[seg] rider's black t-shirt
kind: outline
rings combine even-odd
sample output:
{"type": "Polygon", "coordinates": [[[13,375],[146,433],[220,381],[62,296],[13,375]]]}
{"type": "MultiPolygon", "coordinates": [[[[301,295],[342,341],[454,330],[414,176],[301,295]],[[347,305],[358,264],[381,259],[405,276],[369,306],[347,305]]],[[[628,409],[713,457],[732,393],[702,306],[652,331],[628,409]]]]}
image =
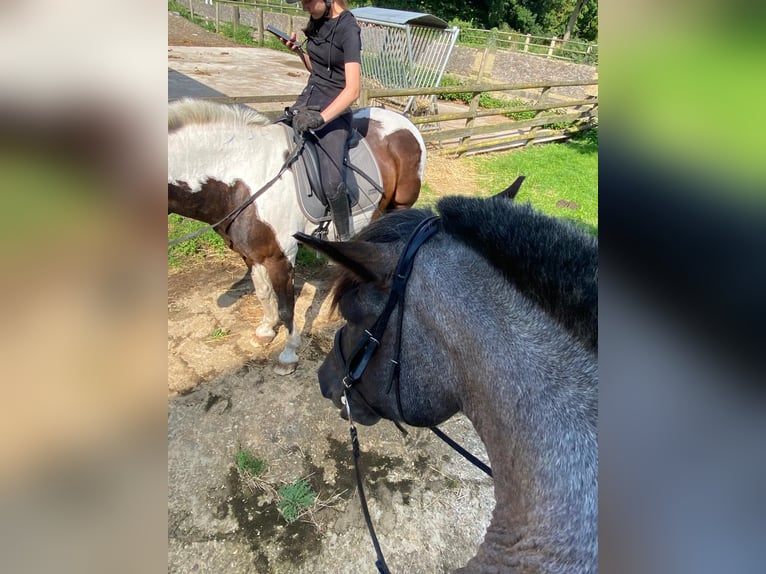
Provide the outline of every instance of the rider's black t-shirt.
{"type": "Polygon", "coordinates": [[[318,105],[323,109],[338,96],[345,86],[345,64],[349,62],[361,63],[361,32],[357,21],[350,11],[344,11],[335,19],[322,18],[313,22],[315,30],[307,39],[306,48],[312,63],[312,71],[306,88],[299,101],[305,98],[308,105],[318,105]]]}

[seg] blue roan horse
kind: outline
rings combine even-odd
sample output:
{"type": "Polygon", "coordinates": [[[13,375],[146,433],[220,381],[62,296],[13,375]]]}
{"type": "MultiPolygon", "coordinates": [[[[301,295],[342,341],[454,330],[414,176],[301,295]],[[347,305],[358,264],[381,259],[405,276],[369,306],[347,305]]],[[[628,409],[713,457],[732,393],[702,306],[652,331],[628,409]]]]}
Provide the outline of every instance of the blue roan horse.
{"type": "Polygon", "coordinates": [[[570,225],[503,198],[484,199],[448,197],[436,204],[441,218],[424,223],[437,231],[408,244],[412,232],[433,214],[418,208],[381,217],[350,243],[333,243],[302,236],[298,239],[339,262],[341,268],[334,299],[347,323],[337,332],[334,346],[318,372],[321,391],[346,416],[346,401],[353,420],[370,425],[383,418],[423,427],[438,425],[461,410],[471,420],[486,447],[494,475],[496,505],[485,538],[476,555],[458,573],[594,574],[597,570],[597,274],[597,240],[570,225]]]}

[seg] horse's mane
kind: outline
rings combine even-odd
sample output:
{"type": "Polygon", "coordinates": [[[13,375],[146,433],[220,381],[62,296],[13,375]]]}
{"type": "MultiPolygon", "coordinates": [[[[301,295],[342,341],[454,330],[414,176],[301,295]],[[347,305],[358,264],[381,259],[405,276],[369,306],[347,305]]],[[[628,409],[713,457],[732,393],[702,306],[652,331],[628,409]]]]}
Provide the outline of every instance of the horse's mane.
{"type": "Polygon", "coordinates": [[[598,297],[598,240],[566,222],[534,211],[530,206],[517,204],[502,198],[479,199],[455,196],[441,199],[437,204],[444,231],[481,253],[519,290],[560,323],[591,350],[596,352],[598,341],[597,313],[598,297]]]}
{"type": "Polygon", "coordinates": [[[265,125],[270,123],[270,119],[251,108],[238,105],[229,105],[198,99],[184,98],[170,103],[168,107],[168,131],[172,132],[191,124],[200,124],[219,123],[235,125],[265,125]]]}
{"type": "MultiPolygon", "coordinates": [[[[495,267],[521,292],[559,322],[589,349],[596,352],[598,339],[597,320],[598,243],[596,239],[565,222],[534,211],[530,206],[516,204],[503,197],[485,199],[454,196],[441,199],[436,206],[441,218],[441,230],[480,253],[495,267]]],[[[420,222],[434,213],[429,210],[409,209],[391,213],[374,222],[357,235],[358,240],[379,243],[406,241],[420,222]]],[[[351,273],[344,273],[336,285],[335,302],[360,281],[351,273]]]]}

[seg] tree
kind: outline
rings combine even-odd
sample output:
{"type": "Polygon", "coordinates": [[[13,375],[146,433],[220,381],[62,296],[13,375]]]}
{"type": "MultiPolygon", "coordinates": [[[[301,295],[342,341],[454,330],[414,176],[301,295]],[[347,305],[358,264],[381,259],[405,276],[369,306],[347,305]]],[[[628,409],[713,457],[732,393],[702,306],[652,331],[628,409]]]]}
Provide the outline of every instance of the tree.
{"type": "Polygon", "coordinates": [[[567,24],[563,38],[564,43],[568,41],[575,26],[576,22],[586,0],[577,0],[575,7],[571,14],[567,24]]]}

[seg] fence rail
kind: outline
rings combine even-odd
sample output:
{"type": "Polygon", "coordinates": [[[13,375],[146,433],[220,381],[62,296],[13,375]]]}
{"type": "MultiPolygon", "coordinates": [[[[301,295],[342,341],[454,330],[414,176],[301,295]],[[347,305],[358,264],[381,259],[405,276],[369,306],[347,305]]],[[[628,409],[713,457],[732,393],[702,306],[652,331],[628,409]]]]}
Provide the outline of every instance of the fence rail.
{"type": "MultiPolygon", "coordinates": [[[[440,96],[469,93],[471,98],[468,110],[409,118],[423,132],[424,142],[435,145],[442,152],[459,155],[495,151],[532,144],[564,139],[579,131],[592,127],[598,119],[598,97],[575,100],[569,99],[554,100],[553,89],[559,87],[598,85],[597,80],[584,82],[578,81],[539,82],[521,84],[463,85],[459,87],[416,88],[406,89],[376,89],[362,88],[359,105],[363,107],[396,96],[440,96]],[[490,109],[481,109],[479,103],[483,94],[492,94],[509,102],[508,106],[490,109]],[[514,92],[529,93],[530,90],[540,90],[537,101],[515,106],[518,99],[510,99],[514,92]],[[508,115],[522,115],[526,112],[533,114],[530,119],[511,120],[508,115]]],[[[448,103],[444,102],[440,106],[447,107],[448,103]]]]}
{"type": "MultiPolygon", "coordinates": [[[[362,88],[358,106],[365,107],[390,98],[403,96],[428,97],[467,93],[472,95],[467,110],[461,106],[457,111],[421,116],[408,117],[420,130],[427,145],[436,153],[462,155],[504,150],[509,148],[566,139],[575,133],[594,126],[598,117],[598,97],[577,100],[565,99],[554,101],[553,89],[559,87],[596,85],[597,81],[582,82],[562,81],[520,84],[486,85],[465,85],[458,87],[387,89],[362,88]],[[535,89],[541,90],[537,101],[515,106],[511,99],[507,107],[484,109],[479,107],[480,95],[489,93],[510,96],[515,92],[528,92],[535,89]],[[532,118],[513,120],[507,116],[526,113],[532,113],[532,118]]],[[[299,94],[268,95],[206,98],[211,101],[234,104],[292,103],[299,94]]],[[[267,117],[276,118],[281,111],[262,111],[267,117]]],[[[440,101],[440,106],[444,108],[451,106],[448,102],[440,101]]]]}
{"type": "Polygon", "coordinates": [[[564,40],[557,37],[537,36],[515,32],[494,30],[463,28],[460,33],[460,44],[482,48],[487,47],[501,50],[519,52],[543,56],[547,58],[592,65],[598,65],[598,45],[574,40],[564,40]]]}

